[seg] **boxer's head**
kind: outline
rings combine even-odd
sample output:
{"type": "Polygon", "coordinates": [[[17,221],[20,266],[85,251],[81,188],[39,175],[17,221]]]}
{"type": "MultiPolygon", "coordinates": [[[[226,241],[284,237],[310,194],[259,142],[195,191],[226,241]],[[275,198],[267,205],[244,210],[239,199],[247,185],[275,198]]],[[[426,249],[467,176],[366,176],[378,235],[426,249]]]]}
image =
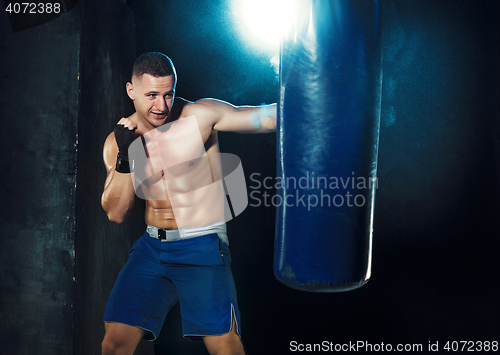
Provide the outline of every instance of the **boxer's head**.
{"type": "Polygon", "coordinates": [[[176,72],[171,59],[159,52],[150,52],[141,55],[134,63],[131,82],[127,83],[127,93],[134,103],[137,113],[154,126],[157,127],[165,123],[172,106],[175,92],[176,80],[176,72]]]}

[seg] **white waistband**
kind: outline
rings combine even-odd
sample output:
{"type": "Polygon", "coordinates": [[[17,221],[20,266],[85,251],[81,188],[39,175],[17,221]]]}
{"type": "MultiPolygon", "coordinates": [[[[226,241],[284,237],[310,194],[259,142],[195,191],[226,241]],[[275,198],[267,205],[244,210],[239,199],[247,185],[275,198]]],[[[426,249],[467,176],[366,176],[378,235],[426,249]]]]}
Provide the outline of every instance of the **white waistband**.
{"type": "Polygon", "coordinates": [[[187,228],[173,229],[172,230],[159,228],[154,226],[148,225],[146,230],[151,237],[164,241],[169,242],[192,238],[204,235],[215,233],[227,244],[229,244],[227,236],[226,222],[218,222],[213,224],[204,226],[187,228]]]}

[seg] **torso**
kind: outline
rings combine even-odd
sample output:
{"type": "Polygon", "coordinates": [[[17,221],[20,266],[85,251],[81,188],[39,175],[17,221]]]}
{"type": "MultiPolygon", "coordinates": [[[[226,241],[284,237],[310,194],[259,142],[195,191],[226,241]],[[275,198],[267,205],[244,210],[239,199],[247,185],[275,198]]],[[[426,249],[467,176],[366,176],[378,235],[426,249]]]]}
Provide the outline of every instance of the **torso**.
{"type": "MultiPolygon", "coordinates": [[[[176,99],[173,110],[174,119],[158,129],[167,126],[168,130],[164,129],[160,139],[155,135],[151,141],[152,133],[134,114],[128,118],[138,124],[135,136],[143,136],[149,160],[143,167],[136,167],[137,176],[145,176],[150,178],[143,183],[141,190],[146,198],[145,222],[150,225],[166,229],[174,229],[207,225],[223,219],[223,206],[222,171],[220,163],[217,133],[210,125],[203,121],[203,117],[196,117],[196,104],[189,103],[181,99],[176,99]],[[153,151],[150,141],[159,142],[157,151],[162,153],[162,162],[153,162],[148,147],[153,151]],[[188,127],[189,134],[182,133],[188,127]],[[222,208],[222,217],[219,215],[222,208]]],[[[136,179],[137,182],[145,179],[136,179]]]]}
{"type": "MultiPolygon", "coordinates": [[[[147,224],[166,229],[176,229],[184,227],[190,227],[211,224],[207,222],[196,223],[192,214],[190,222],[183,219],[183,221],[178,223],[179,217],[188,218],[190,216],[179,216],[183,209],[185,211],[184,215],[193,207],[193,204],[200,204],[202,200],[210,199],[211,193],[207,198],[207,192],[196,195],[196,191],[192,191],[193,188],[208,186],[215,181],[220,181],[221,172],[220,165],[212,161],[218,158],[219,149],[217,139],[217,132],[213,131],[206,135],[202,136],[206,153],[201,158],[193,159],[162,171],[162,177],[147,188],[158,197],[166,197],[163,199],[152,199],[146,200],[145,221],[147,224]],[[177,213],[174,216],[174,207],[177,213]],[[185,194],[190,196],[182,198],[185,194]],[[179,174],[178,170],[182,170],[179,174]],[[170,195],[174,195],[171,199],[170,195]]],[[[200,220],[204,219],[202,215],[200,220]]]]}

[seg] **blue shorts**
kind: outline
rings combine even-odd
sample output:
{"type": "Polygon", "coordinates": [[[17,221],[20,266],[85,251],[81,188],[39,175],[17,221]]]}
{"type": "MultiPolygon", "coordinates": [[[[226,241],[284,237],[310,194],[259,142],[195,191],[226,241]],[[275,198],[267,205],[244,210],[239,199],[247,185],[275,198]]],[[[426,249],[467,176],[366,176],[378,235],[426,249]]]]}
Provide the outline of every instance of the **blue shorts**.
{"type": "Polygon", "coordinates": [[[183,335],[188,339],[201,341],[203,336],[221,335],[231,331],[233,316],[236,321],[236,332],[240,335],[240,316],[237,304],[235,285],[230,267],[231,259],[228,245],[215,233],[172,242],[161,241],[152,237],[146,232],[133,246],[128,261],[119,274],[105,308],[104,322],[118,322],[141,328],[147,331],[143,339],[156,340],[169,310],[179,301],[181,311],[183,335]]]}

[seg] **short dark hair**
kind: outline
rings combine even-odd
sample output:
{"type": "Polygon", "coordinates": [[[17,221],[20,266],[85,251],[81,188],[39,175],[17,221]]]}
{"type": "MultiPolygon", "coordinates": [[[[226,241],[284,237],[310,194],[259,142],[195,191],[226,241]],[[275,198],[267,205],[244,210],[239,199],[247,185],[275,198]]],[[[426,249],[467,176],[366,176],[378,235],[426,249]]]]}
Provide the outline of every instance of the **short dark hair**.
{"type": "Polygon", "coordinates": [[[176,73],[175,68],[171,59],[167,56],[159,52],[148,52],[139,56],[134,63],[132,73],[132,77],[139,77],[144,74],[148,74],[156,77],[160,77],[173,75],[176,82],[176,73]]]}

